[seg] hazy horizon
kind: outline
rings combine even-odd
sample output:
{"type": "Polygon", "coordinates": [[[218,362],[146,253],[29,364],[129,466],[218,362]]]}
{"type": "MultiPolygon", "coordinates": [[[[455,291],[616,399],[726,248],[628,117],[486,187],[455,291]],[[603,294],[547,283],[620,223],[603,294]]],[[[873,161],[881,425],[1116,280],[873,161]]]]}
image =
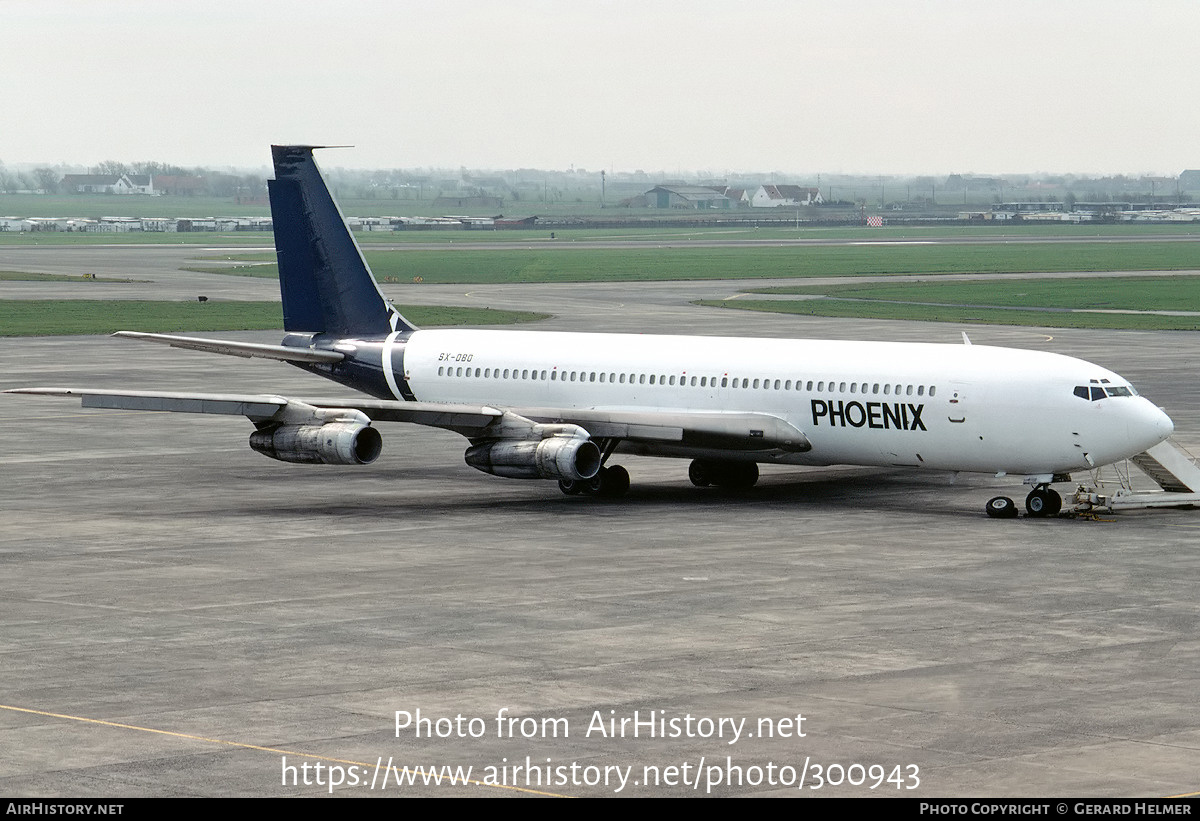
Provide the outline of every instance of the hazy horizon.
{"type": "Polygon", "coordinates": [[[1182,67],[1200,37],[1200,4],[1189,1],[1063,0],[1053,3],[1019,0],[996,6],[940,0],[905,5],[873,0],[847,4],[769,0],[734,5],[708,0],[560,4],[548,0],[442,3],[366,0],[350,7],[216,1],[200,7],[139,0],[0,0],[9,41],[0,59],[10,80],[0,92],[7,127],[0,134],[0,161],[13,165],[93,165],[109,159],[256,171],[268,169],[272,142],[356,146],[323,155],[323,165],[351,169],[438,168],[642,171],[652,176],[715,177],[755,174],[888,176],[995,175],[1173,176],[1200,166],[1199,73],[1182,67]]]}

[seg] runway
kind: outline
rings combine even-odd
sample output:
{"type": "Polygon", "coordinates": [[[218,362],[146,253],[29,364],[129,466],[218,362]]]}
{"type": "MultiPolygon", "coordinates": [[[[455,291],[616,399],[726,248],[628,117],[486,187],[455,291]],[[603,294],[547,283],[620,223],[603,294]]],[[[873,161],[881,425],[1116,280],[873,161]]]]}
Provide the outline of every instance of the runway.
{"type": "MultiPolygon", "coordinates": [[[[382,459],[365,469],[278,464],[249,451],[245,419],[81,410],[74,401],[3,396],[0,453],[6,490],[0,512],[0,794],[30,796],[506,795],[1161,796],[1200,792],[1200,616],[1196,607],[1200,510],[1133,511],[1099,521],[984,518],[987,497],[1022,492],[1011,479],[865,468],[769,469],[752,493],[693,489],[683,462],[626,458],[634,488],[621,503],[562,496],[552,483],[503,480],[467,468],[460,436],[408,426],[386,426],[382,459]],[[423,775],[444,766],[472,768],[468,784],[422,784],[423,775]],[[419,738],[395,716],[420,710],[435,738],[419,738]],[[606,730],[638,715],[623,737],[606,730]],[[535,719],[507,727],[497,716],[535,719]]],[[[787,316],[698,308],[690,300],[732,293],[730,283],[385,288],[395,300],[534,307],[556,317],[525,328],[959,342],[961,326],[787,316]]],[[[0,339],[1,386],[58,385],[329,395],[329,384],[279,363],[226,358],[102,338],[0,339]]],[[[1035,347],[1090,359],[1125,376],[1176,420],[1176,441],[1200,454],[1200,391],[1194,373],[1199,334],[967,327],[973,343],[1035,347]]],[[[124,270],[158,298],[228,287],[229,298],[277,297],[273,281],[177,272],[178,250],[94,253],[95,270],[124,270]]],[[[3,283],[53,296],[90,284],[3,283]]],[[[278,333],[225,335],[277,343],[278,333]]]]}

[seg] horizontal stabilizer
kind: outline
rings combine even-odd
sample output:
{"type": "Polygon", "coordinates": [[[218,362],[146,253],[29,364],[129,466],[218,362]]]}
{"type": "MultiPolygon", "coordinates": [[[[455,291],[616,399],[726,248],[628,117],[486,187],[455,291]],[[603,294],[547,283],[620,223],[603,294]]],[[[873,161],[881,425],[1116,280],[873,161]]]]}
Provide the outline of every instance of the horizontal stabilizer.
{"type": "Polygon", "coordinates": [[[245,342],[241,342],[128,331],[117,331],[113,336],[122,338],[154,342],[180,348],[203,351],[246,358],[264,358],[292,362],[315,363],[337,363],[346,358],[344,354],[334,351],[245,342]]]}

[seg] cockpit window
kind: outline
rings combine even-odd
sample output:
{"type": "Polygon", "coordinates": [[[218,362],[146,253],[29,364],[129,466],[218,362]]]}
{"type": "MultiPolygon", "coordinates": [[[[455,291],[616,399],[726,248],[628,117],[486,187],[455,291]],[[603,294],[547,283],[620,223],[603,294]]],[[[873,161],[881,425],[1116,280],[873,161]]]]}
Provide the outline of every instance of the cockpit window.
{"type": "Polygon", "coordinates": [[[1076,386],[1073,391],[1074,395],[1085,400],[1096,401],[1109,397],[1123,397],[1138,396],[1137,391],[1130,386],[1114,386],[1107,380],[1098,381],[1105,383],[1107,387],[1101,387],[1096,380],[1091,380],[1092,384],[1088,386],[1076,386]]]}

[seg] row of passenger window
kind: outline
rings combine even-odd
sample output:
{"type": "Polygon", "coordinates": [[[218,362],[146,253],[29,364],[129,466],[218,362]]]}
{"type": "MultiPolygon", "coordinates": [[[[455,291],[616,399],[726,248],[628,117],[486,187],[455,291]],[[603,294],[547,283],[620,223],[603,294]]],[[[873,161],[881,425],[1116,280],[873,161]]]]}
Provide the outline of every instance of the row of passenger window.
{"type": "Polygon", "coordinates": [[[728,377],[625,373],[517,369],[446,367],[438,368],[438,376],[460,378],[515,379],[530,381],[550,381],[625,384],[640,384],[710,388],[722,388],[797,391],[905,396],[935,396],[937,386],[815,380],[792,380],[728,377]]]}

